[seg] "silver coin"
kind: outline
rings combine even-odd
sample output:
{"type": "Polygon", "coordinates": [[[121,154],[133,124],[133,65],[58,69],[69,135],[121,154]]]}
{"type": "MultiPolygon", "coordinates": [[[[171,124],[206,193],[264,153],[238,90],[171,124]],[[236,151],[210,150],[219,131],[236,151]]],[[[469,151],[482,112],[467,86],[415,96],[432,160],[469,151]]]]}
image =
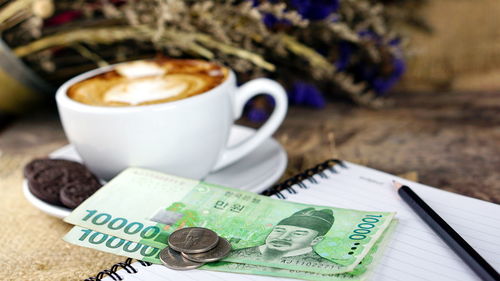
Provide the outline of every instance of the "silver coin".
{"type": "Polygon", "coordinates": [[[190,254],[182,252],[181,253],[184,257],[190,260],[197,262],[212,262],[220,260],[226,257],[231,251],[232,250],[231,245],[225,238],[219,237],[219,241],[216,247],[208,251],[207,252],[190,254]]]}
{"type": "Polygon", "coordinates": [[[191,253],[199,253],[208,251],[214,248],[217,244],[219,240],[219,236],[213,231],[205,228],[197,227],[189,227],[177,230],[170,235],[168,239],[168,243],[171,248],[175,250],[180,252],[191,253]]]}
{"type": "Polygon", "coordinates": [[[163,264],[167,267],[176,270],[188,270],[195,269],[203,265],[205,263],[196,262],[189,260],[185,258],[178,252],[174,250],[167,246],[167,247],[160,251],[159,257],[163,264]]]}

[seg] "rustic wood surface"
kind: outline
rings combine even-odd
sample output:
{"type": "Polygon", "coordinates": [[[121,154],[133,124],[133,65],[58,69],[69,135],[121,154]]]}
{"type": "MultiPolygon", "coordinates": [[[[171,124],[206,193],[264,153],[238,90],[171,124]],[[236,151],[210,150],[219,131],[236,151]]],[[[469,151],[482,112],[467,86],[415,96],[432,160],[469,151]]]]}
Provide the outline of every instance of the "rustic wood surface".
{"type": "MultiPolygon", "coordinates": [[[[492,92],[444,93],[400,94],[394,98],[394,106],[383,110],[374,110],[356,107],[345,103],[335,103],[322,110],[291,107],[283,125],[274,136],[285,148],[289,157],[289,162],[285,177],[332,157],[355,162],[391,173],[398,174],[410,171],[417,172],[420,182],[447,190],[497,203],[500,201],[500,94],[492,92]]],[[[67,143],[55,110],[48,110],[28,115],[12,123],[0,132],[0,176],[10,174],[22,164],[32,158],[45,155],[67,143]],[[10,159],[10,164],[2,160],[10,159]]],[[[242,119],[243,125],[258,126],[242,119]]]]}
{"type": "MultiPolygon", "coordinates": [[[[457,93],[451,94],[440,94],[398,95],[393,108],[377,111],[339,103],[332,104],[322,111],[292,107],[283,125],[275,136],[288,152],[289,162],[285,177],[332,157],[344,159],[396,174],[411,172],[420,182],[444,189],[496,203],[500,203],[500,97],[494,93],[457,93]]],[[[46,215],[31,205],[25,200],[21,191],[22,177],[22,166],[35,157],[44,156],[67,143],[54,109],[31,114],[10,124],[0,132],[0,207],[0,262],[2,266],[0,280],[27,280],[54,281],[81,280],[125,259],[114,255],[72,245],[60,239],[72,226],[56,218],[46,215]]]]}

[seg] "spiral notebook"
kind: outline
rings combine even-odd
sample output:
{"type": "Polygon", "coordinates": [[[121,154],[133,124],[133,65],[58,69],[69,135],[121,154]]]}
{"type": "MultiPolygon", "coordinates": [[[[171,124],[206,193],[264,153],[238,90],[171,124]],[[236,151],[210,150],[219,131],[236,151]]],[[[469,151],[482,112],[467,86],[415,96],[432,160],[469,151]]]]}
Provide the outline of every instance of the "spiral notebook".
{"type": "MultiPolygon", "coordinates": [[[[500,205],[474,199],[403,179],[393,175],[344,161],[329,160],[303,172],[277,185],[265,190],[262,194],[296,202],[359,209],[387,211],[397,211],[398,225],[379,264],[374,271],[371,280],[384,281],[436,281],[469,281],[480,280],[428,226],[422,222],[398,196],[391,186],[392,179],[409,186],[417,193],[433,208],[498,271],[500,267],[500,226],[499,221],[500,205]]],[[[155,265],[139,261],[134,263],[128,258],[125,262],[117,264],[86,280],[100,280],[104,281],[129,280],[157,281],[170,280],[246,280],[250,281],[269,280],[280,280],[280,278],[207,271],[203,270],[175,271],[160,265],[155,265]]]]}

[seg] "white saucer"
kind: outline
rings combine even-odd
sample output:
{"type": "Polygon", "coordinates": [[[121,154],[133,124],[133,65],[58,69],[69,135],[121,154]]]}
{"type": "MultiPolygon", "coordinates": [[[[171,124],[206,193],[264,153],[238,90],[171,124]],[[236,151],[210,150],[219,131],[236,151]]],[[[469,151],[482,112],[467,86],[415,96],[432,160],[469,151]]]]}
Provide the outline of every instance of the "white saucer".
{"type": "MultiPolygon", "coordinates": [[[[287,163],[287,154],[281,145],[274,138],[269,138],[251,153],[237,162],[223,169],[208,175],[203,181],[224,186],[232,187],[257,193],[262,191],[269,187],[279,179],[285,170],[287,163]]],[[[26,179],[23,182],[23,192],[27,200],[37,208],[46,213],[52,216],[63,218],[71,213],[71,209],[49,204],[35,197],[29,190],[26,179]]],[[[228,145],[231,146],[237,143],[255,133],[254,129],[238,125],[234,125],[230,134],[228,145]]],[[[67,145],[49,154],[49,158],[61,158],[81,162],[81,159],[72,145],[67,145]]]]}

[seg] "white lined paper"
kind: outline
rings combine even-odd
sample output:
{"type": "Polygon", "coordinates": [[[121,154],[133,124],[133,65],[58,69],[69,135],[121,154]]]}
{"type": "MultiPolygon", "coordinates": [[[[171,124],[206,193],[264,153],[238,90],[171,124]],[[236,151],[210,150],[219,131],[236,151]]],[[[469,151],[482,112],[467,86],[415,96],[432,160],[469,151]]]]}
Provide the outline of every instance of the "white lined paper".
{"type": "MultiPolygon", "coordinates": [[[[306,181],[307,189],[293,186],[297,193],[283,191],[283,195],[289,200],[296,202],[375,211],[396,211],[399,224],[370,280],[385,281],[481,281],[457,255],[403,202],[392,188],[392,180],[396,180],[410,187],[422,198],[498,271],[500,266],[500,219],[494,215],[500,215],[500,205],[495,204],[463,196],[416,183],[385,173],[351,163],[345,162],[347,169],[335,166],[338,173],[327,172],[328,178],[322,178],[318,175],[314,176],[315,184],[306,181]]],[[[170,270],[162,266],[153,265],[146,268],[136,263],[132,264],[139,270],[138,274],[121,274],[128,280],[158,281],[163,280],[246,280],[250,281],[269,280],[291,280],[289,279],[196,270],[187,272],[170,270]]],[[[108,277],[102,280],[111,281],[113,278],[108,277]]]]}

